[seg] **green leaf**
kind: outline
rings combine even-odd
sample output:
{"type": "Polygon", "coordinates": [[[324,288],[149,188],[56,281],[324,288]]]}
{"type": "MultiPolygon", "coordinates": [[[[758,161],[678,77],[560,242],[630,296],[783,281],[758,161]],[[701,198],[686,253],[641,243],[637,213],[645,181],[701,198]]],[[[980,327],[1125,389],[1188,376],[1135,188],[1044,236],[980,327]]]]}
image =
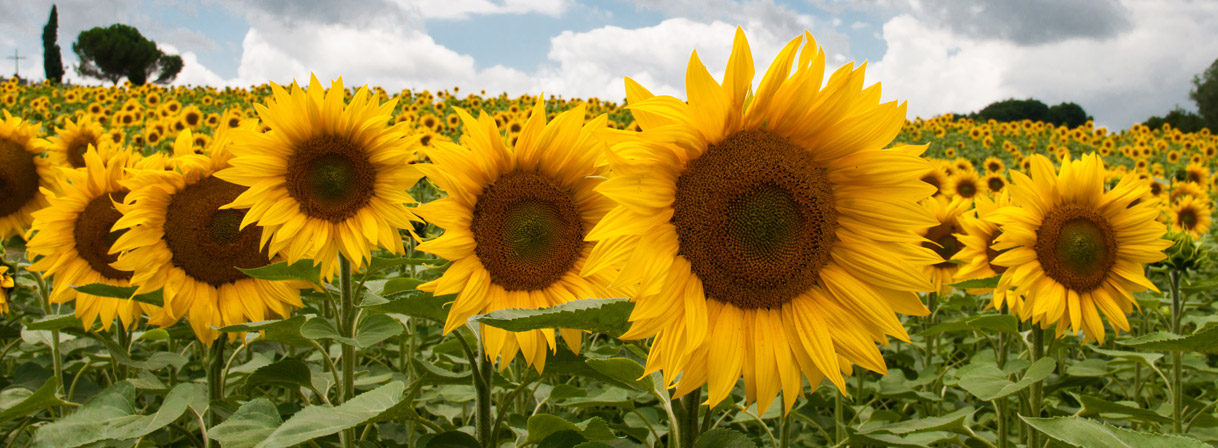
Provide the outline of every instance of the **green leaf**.
{"type": "Polygon", "coordinates": [[[405,385],[401,382],[396,381],[356,396],[351,400],[337,407],[327,406],[309,406],[299,411],[277,428],[263,441],[256,446],[260,448],[279,448],[293,446],[316,438],[323,437],[372,421],[391,410],[403,402],[405,385]]]}
{"type": "Polygon", "coordinates": [[[959,289],[993,289],[997,288],[1001,275],[996,276],[985,278],[968,280],[951,284],[949,286],[959,289]]]}
{"type": "Polygon", "coordinates": [[[419,440],[421,448],[482,448],[482,445],[472,436],[466,433],[458,431],[451,431],[438,434],[425,436],[419,440]]]}
{"type": "Polygon", "coordinates": [[[929,431],[902,435],[897,435],[880,433],[862,434],[852,434],[850,438],[851,442],[850,446],[876,446],[922,448],[945,444],[956,445],[958,440],[958,435],[943,431],[929,431]]]}
{"type": "Polygon", "coordinates": [[[289,358],[259,368],[246,377],[244,384],[247,390],[260,385],[275,384],[296,386],[312,389],[312,373],[307,364],[297,359],[289,358]]]}
{"type": "Polygon", "coordinates": [[[81,322],[74,314],[67,314],[65,315],[56,315],[48,316],[42,319],[29,323],[26,327],[27,330],[43,330],[47,331],[62,330],[69,328],[74,328],[83,329],[81,322]]]}
{"type": "Polygon", "coordinates": [[[328,319],[315,316],[308,319],[300,328],[301,335],[307,338],[315,340],[330,339],[342,344],[354,346],[358,343],[352,338],[348,338],[341,335],[333,323],[328,319]]]}
{"type": "Polygon", "coordinates": [[[1082,404],[1082,408],[1076,415],[1081,416],[1101,415],[1107,418],[1115,418],[1111,415],[1115,414],[1146,422],[1150,422],[1166,424],[1172,422],[1171,418],[1159,414],[1151,410],[1113,402],[1089,395],[1084,395],[1072,394],[1082,404]]]}
{"type": "Polygon", "coordinates": [[[14,405],[4,410],[0,411],[0,424],[19,418],[25,417],[31,415],[44,409],[63,404],[63,401],[56,396],[56,390],[58,387],[58,380],[52,376],[48,378],[37,390],[14,405]]]}
{"type": "Polygon", "coordinates": [[[219,442],[225,448],[253,448],[260,442],[264,440],[283,423],[275,404],[266,398],[258,398],[243,405],[232,415],[222,423],[208,430],[208,437],[219,442]]]}
{"type": "Polygon", "coordinates": [[[101,283],[94,283],[81,286],[73,286],[73,288],[79,292],[96,296],[121,299],[128,299],[157,306],[163,306],[163,290],[158,290],[153,292],[137,295],[134,294],[138,290],[138,286],[117,286],[101,283]]]}
{"type": "Polygon", "coordinates": [[[1018,332],[1018,320],[1014,315],[994,314],[986,314],[982,315],[970,316],[954,321],[941,323],[936,325],[922,333],[923,337],[947,332],[970,331],[990,332],[994,331],[1014,334],[1018,332]]]}
{"type": "Polygon", "coordinates": [[[1141,350],[1154,351],[1168,351],[1191,352],[1210,354],[1218,354],[1218,326],[1212,326],[1201,330],[1191,335],[1183,336],[1173,334],[1169,332],[1157,332],[1118,342],[1119,344],[1141,350]]]}
{"type": "Polygon", "coordinates": [[[960,387],[982,400],[989,401],[1005,397],[1024,389],[1036,382],[1047,378],[1053,371],[1056,365],[1055,358],[1041,358],[1027,368],[1023,376],[1019,381],[1013,383],[1007,379],[1007,374],[995,366],[984,366],[968,371],[959,381],[960,387]]]}
{"type": "Polygon", "coordinates": [[[1079,447],[1139,448],[1144,447],[1169,448],[1207,448],[1209,445],[1188,437],[1143,433],[1115,427],[1093,420],[1077,417],[1031,418],[1019,416],[1024,422],[1058,442],[1079,447]]]}
{"type": "Polygon", "coordinates": [[[899,435],[932,431],[946,431],[961,434],[968,434],[966,423],[976,410],[969,408],[965,408],[940,417],[928,417],[885,424],[871,432],[877,433],[882,432],[899,435]]]}
{"type": "Polygon", "coordinates": [[[247,269],[236,268],[240,271],[253,278],[272,281],[305,281],[314,284],[320,284],[320,268],[314,265],[314,261],[309,259],[300,259],[296,263],[290,264],[284,261],[257,268],[247,269]]]}
{"type": "Polygon", "coordinates": [[[377,313],[388,313],[399,314],[426,319],[442,323],[447,319],[447,305],[455,299],[456,294],[434,296],[430,293],[422,292],[421,293],[411,294],[389,301],[381,303],[371,303],[364,305],[359,305],[362,309],[377,313]]]}
{"type": "Polygon", "coordinates": [[[528,434],[525,443],[537,443],[556,433],[563,431],[575,431],[589,441],[596,441],[613,440],[617,438],[603,419],[596,417],[575,424],[564,418],[547,414],[538,414],[529,418],[526,425],[528,434]]]}
{"type": "Polygon", "coordinates": [[[75,447],[106,440],[124,440],[142,437],[168,425],[184,414],[194,393],[195,384],[180,384],[171,391],[155,414],[148,416],[134,415],[135,387],[129,382],[124,381],[107,388],[75,412],[63,418],[41,427],[35,435],[34,447],[75,447]]]}
{"type": "Polygon", "coordinates": [[[382,314],[372,314],[360,321],[356,329],[355,340],[357,347],[364,348],[370,347],[390,338],[401,334],[405,329],[401,323],[389,316],[382,314]]]}
{"type": "Polygon", "coordinates": [[[698,438],[695,444],[696,448],[756,448],[757,446],[751,439],[744,434],[734,430],[723,428],[716,428],[701,434],[698,438]]]}
{"type": "Polygon", "coordinates": [[[654,386],[653,382],[649,376],[644,376],[644,367],[636,361],[625,358],[610,358],[608,359],[586,359],[585,362],[590,368],[608,377],[625,384],[632,386],[635,390],[646,391],[651,391],[654,386]]]}
{"type": "Polygon", "coordinates": [[[222,332],[263,332],[263,340],[285,343],[297,347],[312,347],[313,343],[310,339],[302,335],[301,328],[308,318],[304,315],[297,315],[288,319],[278,320],[271,320],[226,326],[218,329],[222,332]]]}
{"type": "Polygon", "coordinates": [[[378,280],[368,281],[366,284],[368,291],[375,295],[383,297],[389,297],[404,293],[416,291],[418,286],[424,282],[422,280],[411,278],[393,278],[385,280],[378,280]]]}
{"type": "Polygon", "coordinates": [[[473,319],[483,324],[510,331],[522,331],[559,328],[576,329],[604,333],[614,336],[619,336],[627,331],[631,324],[628,320],[634,305],[628,298],[615,298],[611,299],[583,299],[552,307],[537,309],[505,309],[473,317],[473,319]]]}
{"type": "Polygon", "coordinates": [[[407,266],[429,264],[444,264],[444,260],[424,258],[388,257],[376,257],[374,256],[365,272],[369,274],[400,266],[407,266]]]}

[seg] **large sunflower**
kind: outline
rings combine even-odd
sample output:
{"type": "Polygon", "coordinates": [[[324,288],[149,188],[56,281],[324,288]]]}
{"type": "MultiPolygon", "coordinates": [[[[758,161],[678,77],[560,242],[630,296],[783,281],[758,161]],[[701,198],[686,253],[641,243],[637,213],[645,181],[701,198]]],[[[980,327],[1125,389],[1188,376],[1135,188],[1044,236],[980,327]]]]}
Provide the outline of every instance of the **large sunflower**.
{"type": "MultiPolygon", "coordinates": [[[[57,135],[48,137],[48,158],[55,164],[61,166],[70,166],[74,168],[81,168],[85,167],[84,154],[90,146],[101,150],[101,144],[106,133],[106,129],[99,124],[89,115],[85,115],[76,120],[66,120],[64,128],[56,128],[57,135]]],[[[101,158],[106,159],[108,154],[103,153],[101,158]]]]}
{"type": "MultiPolygon", "coordinates": [[[[237,228],[246,214],[244,210],[219,209],[247,189],[213,176],[215,172],[228,166],[227,138],[221,132],[207,154],[186,154],[172,158],[173,170],[148,169],[142,171],[122,183],[131,190],[119,206],[124,215],[114,225],[115,230],[126,231],[115,241],[111,252],[122,252],[114,266],[136,272],[131,282],[139,286],[138,295],[163,288],[164,314],[155,319],[157,324],[167,326],[186,316],[199,340],[209,345],[219,336],[218,327],[288,315],[292,307],[302,307],[299,291],[290,284],[250,278],[239,270],[265,266],[274,261],[259,245],[262,232],[260,227],[237,228]]],[[[190,145],[191,133],[188,129],[179,135],[175,146],[190,145]]]]}
{"type": "Polygon", "coordinates": [[[834,72],[822,90],[825,54],[807,33],[790,41],[773,62],[755,93],[750,94],[754,61],[742,30],[738,29],[723,84],[716,83],[694,52],[687,67],[687,103],[671,96],[655,96],[627,77],[627,101],[643,131],[614,145],[609,155],[613,176],[596,189],[618,203],[586,238],[598,243],[584,271],[626,261],[614,284],[633,291],[632,327],[623,339],[654,338],[646,372],[661,371],[670,386],[680,372],[678,396],[709,386],[708,405],[723,401],[743,374],[747,402],[756,401],[763,413],[782,389],[786,411],[803,392],[802,378],[815,385],[826,377],[844,392],[844,376],[854,363],[879,373],[887,370],[876,344],[891,336],[909,340],[895,313],[925,316],[928,312],[914,292],[933,289],[920,268],[943,260],[922,245],[918,232],[939,223],[916,202],[932,195],[934,188],[919,179],[932,168],[920,155],[926,146],[906,146],[884,150],[904,124],[905,106],[894,102],[879,104],[879,84],[862,90],[864,70],[847,65],[834,72]],[[803,37],[808,41],[796,61],[803,37]]]}
{"type": "Polygon", "coordinates": [[[4,119],[0,123],[0,242],[11,237],[24,234],[33,221],[31,214],[35,211],[46,207],[48,203],[40,188],[56,191],[57,185],[56,179],[58,175],[52,163],[47,159],[39,156],[42,146],[36,138],[38,127],[12,115],[8,111],[3,110],[4,119]]]}
{"type": "MultiPolygon", "coordinates": [[[[539,101],[513,147],[507,146],[492,118],[484,112],[476,119],[463,110],[458,110],[465,130],[459,145],[441,141],[425,152],[435,164],[420,164],[419,169],[450,196],[420,206],[417,214],[445,230],[442,236],[420,244],[417,248],[455,262],[441,277],[418,288],[438,294],[459,294],[449,311],[445,333],[463,325],[472,315],[508,308],[536,308],[557,305],[579,298],[607,297],[606,286],[615,269],[601,269],[582,277],[581,272],[594,246],[583,239],[614,204],[594,190],[601,183],[596,162],[603,152],[602,143],[592,137],[594,131],[604,128],[607,120],[604,114],[584,124],[585,106],[579,105],[561,114],[547,125],[544,104],[539,101]]],[[[488,359],[498,358],[502,370],[520,351],[528,364],[541,371],[556,342],[553,329],[514,333],[485,326],[481,329],[488,359]]],[[[559,331],[570,348],[578,353],[581,332],[566,329],[559,331]]]]}
{"type": "Polygon", "coordinates": [[[961,265],[952,261],[962,249],[958,236],[963,229],[960,218],[972,207],[972,200],[956,195],[949,199],[943,196],[936,196],[926,199],[922,203],[935,217],[937,224],[920,233],[927,239],[921,245],[934,251],[941,257],[941,261],[932,265],[928,265],[923,268],[925,275],[931,279],[935,291],[941,295],[950,293],[952,289],[949,284],[954,283],[954,278],[961,265]]]}
{"type": "Polygon", "coordinates": [[[1191,195],[1184,195],[1175,200],[1168,211],[1173,231],[1187,233],[1195,239],[1200,239],[1209,229],[1212,222],[1211,209],[1206,200],[1199,200],[1191,195]]]}
{"type": "Polygon", "coordinates": [[[104,161],[93,147],[84,153],[85,169],[61,168],[59,195],[52,196],[50,190],[43,190],[50,200],[49,206],[34,213],[34,221],[31,231],[32,237],[26,247],[31,260],[38,256],[29,269],[46,277],[54,277],[55,285],[49,298],[52,303],[76,302],[75,312],[87,329],[100,317],[102,329],[108,331],[117,316],[123,327],[128,328],[135,324],[142,311],[151,315],[158,311],[157,307],[130,300],[102,297],[77,292],[72,286],[102,283],[117,286],[129,286],[132,272],[111,266],[116,258],[110,251],[112,244],[121,233],[112,231],[112,227],[122,215],[113,204],[124,199],[129,190],[121,184],[125,170],[136,166],[139,156],[130,151],[115,151],[104,161]]]}
{"type": "Polygon", "coordinates": [[[267,132],[237,129],[233,139],[231,167],[216,173],[217,178],[248,188],[225,208],[248,209],[240,227],[256,224],[263,227],[262,244],[269,244],[270,254],[283,253],[290,262],[309,257],[322,266],[322,274],[329,279],[336,271],[339,252],[358,269],[371,258],[370,251],[378,246],[400,254],[404,248],[399,229],[411,229],[411,220],[417,220],[404,204],[415,202],[406,191],[422,177],[414,165],[407,164],[419,139],[405,136],[399,127],[387,127],[396,99],[380,105],[366,88],[360,88],[346,105],[341,77],[326,91],[315,76],[306,91],[293,83],[290,92],[272,82],[272,98],[266,106],[256,105],[260,118],[272,128],[267,132]]]}
{"type": "MultiPolygon", "coordinates": [[[[959,224],[964,233],[956,235],[963,248],[954,258],[967,262],[954,273],[956,281],[987,278],[998,276],[1006,271],[1007,267],[994,264],[994,259],[1001,253],[992,247],[996,239],[1001,233],[997,225],[987,220],[993,211],[1010,205],[1009,193],[1003,192],[993,199],[986,195],[978,195],[974,200],[974,209],[960,217],[959,224]]],[[[1022,299],[1018,294],[1007,294],[1011,286],[1000,283],[992,292],[991,305],[998,310],[1009,300],[1008,308],[1013,310],[1021,307],[1022,299]]],[[[991,291],[978,291],[970,290],[969,293],[983,293],[991,291]]]]}
{"type": "Polygon", "coordinates": [[[1130,294],[1147,289],[1158,290],[1144,275],[1143,264],[1165,259],[1162,251],[1173,243],[1162,238],[1167,228],[1154,219],[1158,215],[1157,202],[1146,195],[1147,185],[1133,174],[1127,175],[1111,189],[1104,190],[1105,169],[1098,155],[1091,153],[1078,160],[1064,160],[1058,174],[1049,159],[1040,155],[1031,156],[1030,176],[1013,171],[1013,183],[1010,187],[1013,205],[995,211],[987,218],[1001,227],[1002,233],[992,248],[1004,252],[993,259],[993,264],[1007,267],[1000,282],[1015,288],[1014,293],[1024,295],[1025,303],[1016,313],[1024,320],[1030,319],[1044,328],[1056,323],[1058,336],[1068,330],[1085,333],[1086,340],[1104,341],[1105,331],[1100,312],[1115,329],[1129,331],[1126,315],[1136,303],[1130,294]]]}

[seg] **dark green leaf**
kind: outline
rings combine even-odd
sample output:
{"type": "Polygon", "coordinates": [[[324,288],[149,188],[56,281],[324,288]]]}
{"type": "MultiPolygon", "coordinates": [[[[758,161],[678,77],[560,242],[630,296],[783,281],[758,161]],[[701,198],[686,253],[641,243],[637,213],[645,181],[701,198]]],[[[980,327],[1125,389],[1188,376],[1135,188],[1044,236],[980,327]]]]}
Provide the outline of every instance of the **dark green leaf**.
{"type": "Polygon", "coordinates": [[[372,314],[361,320],[356,330],[355,341],[357,347],[364,348],[370,347],[390,338],[401,334],[405,329],[400,322],[393,318],[383,314],[372,314]]]}
{"type": "Polygon", "coordinates": [[[356,396],[351,400],[337,407],[325,406],[311,406],[304,408],[282,424],[257,446],[260,448],[281,448],[296,445],[316,438],[328,436],[373,420],[390,411],[402,402],[405,385],[396,381],[356,396]]]}
{"type": "Polygon", "coordinates": [[[1096,421],[1077,417],[1031,418],[1020,416],[1023,421],[1056,441],[1078,447],[1139,448],[1145,447],[1168,448],[1207,448],[1209,445],[1188,437],[1143,433],[1115,427],[1096,421]]]}
{"type": "Polygon", "coordinates": [[[456,296],[451,295],[434,296],[426,292],[406,295],[388,302],[364,305],[359,307],[372,312],[401,314],[430,320],[443,323],[447,318],[447,309],[446,305],[454,300],[456,296]]]}
{"type": "Polygon", "coordinates": [[[574,431],[582,436],[587,440],[596,441],[612,440],[616,438],[606,422],[597,416],[579,423],[573,423],[567,419],[547,414],[538,414],[528,418],[527,427],[528,434],[525,443],[537,443],[556,433],[563,431],[574,431]]]}
{"type": "Polygon", "coordinates": [[[266,398],[258,398],[243,405],[232,415],[222,423],[208,430],[208,436],[212,439],[220,442],[223,448],[252,448],[265,439],[277,428],[283,423],[275,404],[266,398]]]}
{"type": "Polygon", "coordinates": [[[989,401],[1005,397],[1024,389],[1036,382],[1047,378],[1053,371],[1057,362],[1052,358],[1041,358],[1028,367],[1022,378],[1016,382],[1012,382],[1007,379],[1007,374],[995,366],[983,366],[969,371],[962,376],[959,381],[960,387],[982,400],[989,401]]]}
{"type": "Polygon", "coordinates": [[[301,327],[309,317],[302,315],[297,315],[287,319],[263,321],[226,326],[218,330],[222,332],[263,332],[264,340],[284,343],[298,347],[311,347],[314,343],[309,339],[301,334],[301,327]]]}
{"type": "Polygon", "coordinates": [[[309,259],[300,259],[296,263],[290,264],[285,261],[257,268],[247,269],[236,268],[249,276],[254,278],[272,281],[302,281],[309,282],[313,284],[320,284],[320,268],[314,265],[314,261],[309,259]]]}
{"type": "Polygon", "coordinates": [[[457,431],[451,431],[438,434],[420,440],[422,448],[481,448],[482,446],[474,437],[466,433],[457,431]]]}
{"type": "Polygon", "coordinates": [[[586,364],[594,370],[624,384],[632,385],[634,389],[642,391],[650,391],[654,386],[650,376],[644,376],[644,367],[637,362],[626,358],[610,358],[608,359],[586,359],[586,364]]]}
{"type": "Polygon", "coordinates": [[[994,314],[985,314],[981,315],[970,316],[954,321],[941,323],[934,326],[922,333],[925,336],[948,332],[969,331],[992,332],[994,331],[1015,334],[1018,330],[1018,320],[1014,315],[994,314]]]}
{"type": "Polygon", "coordinates": [[[63,404],[63,401],[56,396],[56,390],[58,387],[58,380],[52,376],[45,381],[37,390],[16,404],[6,409],[0,411],[0,424],[19,418],[28,416],[47,408],[63,404]]]}
{"type": "Polygon", "coordinates": [[[105,440],[124,440],[142,437],[168,425],[179,418],[187,409],[194,391],[195,384],[180,384],[171,391],[155,414],[148,416],[134,415],[135,386],[125,381],[111,386],[70,415],[41,427],[35,435],[35,447],[75,447],[105,440]]]}
{"type": "Polygon", "coordinates": [[[965,408],[940,417],[929,417],[886,424],[874,432],[885,432],[898,435],[931,431],[945,431],[962,434],[968,434],[966,422],[976,410],[969,408],[965,408]]]}
{"type": "Polygon", "coordinates": [[[559,328],[577,329],[608,334],[614,336],[619,336],[629,329],[631,324],[628,320],[634,304],[624,297],[612,299],[583,299],[552,307],[539,309],[505,309],[472,318],[483,324],[510,331],[522,331],[559,328]]]}
{"type": "Polygon", "coordinates": [[[259,368],[246,378],[244,384],[247,389],[266,384],[277,384],[295,386],[307,388],[312,388],[311,380],[312,374],[308,365],[300,360],[289,358],[259,368]]]}
{"type": "Polygon", "coordinates": [[[45,331],[61,330],[69,328],[74,328],[83,329],[81,322],[74,314],[67,314],[65,315],[56,315],[48,316],[42,319],[29,323],[26,327],[27,330],[47,330],[45,331]]]}
{"type": "Polygon", "coordinates": [[[358,344],[354,339],[341,336],[334,324],[329,319],[313,316],[300,327],[301,335],[307,338],[315,340],[330,339],[342,344],[354,346],[358,344]]]}
{"type": "Polygon", "coordinates": [[[163,291],[159,290],[149,293],[134,295],[138,288],[137,286],[117,286],[101,283],[94,283],[72,288],[82,293],[101,297],[105,297],[121,299],[128,299],[157,306],[163,306],[163,291]]]}
{"type": "Polygon", "coordinates": [[[1201,330],[1191,335],[1181,336],[1166,332],[1157,332],[1117,342],[1122,345],[1148,351],[1170,351],[1191,352],[1211,354],[1218,354],[1218,326],[1212,326],[1201,330]]]}
{"type": "Polygon", "coordinates": [[[444,264],[444,260],[424,258],[388,257],[373,257],[366,271],[369,274],[400,266],[407,266],[429,264],[444,264]]]}
{"type": "Polygon", "coordinates": [[[979,279],[973,279],[955,283],[948,285],[958,289],[992,289],[997,288],[1001,275],[979,279]]]}
{"type": "Polygon", "coordinates": [[[1082,405],[1082,409],[1076,414],[1083,417],[1102,414],[1106,418],[1114,418],[1113,414],[1125,416],[1141,421],[1167,424],[1173,422],[1170,418],[1159,414],[1151,410],[1113,402],[1089,395],[1084,395],[1072,394],[1082,405]]]}
{"type": "Polygon", "coordinates": [[[698,438],[695,444],[696,448],[757,448],[756,444],[744,434],[734,430],[723,428],[716,428],[701,434],[698,438]]]}

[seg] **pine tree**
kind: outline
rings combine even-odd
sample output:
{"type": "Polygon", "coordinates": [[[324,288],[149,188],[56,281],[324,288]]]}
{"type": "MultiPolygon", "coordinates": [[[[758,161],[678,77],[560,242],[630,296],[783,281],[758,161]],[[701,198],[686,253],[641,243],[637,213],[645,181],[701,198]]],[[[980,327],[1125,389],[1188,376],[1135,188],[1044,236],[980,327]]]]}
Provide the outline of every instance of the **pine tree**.
{"type": "Polygon", "coordinates": [[[57,6],[53,4],[48,21],[44,28],[42,37],[44,49],[44,67],[46,79],[57,84],[61,83],[64,73],[64,69],[62,63],[60,46],[57,43],[57,35],[58,21],[57,6]]]}

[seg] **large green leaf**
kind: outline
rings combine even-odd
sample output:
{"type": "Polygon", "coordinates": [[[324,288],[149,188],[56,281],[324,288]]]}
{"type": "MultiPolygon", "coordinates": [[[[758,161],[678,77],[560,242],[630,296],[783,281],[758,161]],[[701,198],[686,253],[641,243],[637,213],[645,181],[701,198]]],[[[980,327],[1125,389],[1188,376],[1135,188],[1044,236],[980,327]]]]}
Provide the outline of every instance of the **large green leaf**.
{"type": "Polygon", "coordinates": [[[698,438],[695,444],[695,448],[756,448],[757,444],[744,434],[734,430],[723,428],[716,428],[701,434],[698,438]]]}
{"type": "Polygon", "coordinates": [[[376,296],[385,297],[391,297],[403,293],[415,291],[420,284],[425,283],[421,280],[412,278],[391,278],[393,279],[368,281],[365,285],[369,292],[376,296]]]}
{"type": "Polygon", "coordinates": [[[1024,422],[1058,442],[1078,447],[1135,448],[1153,447],[1158,448],[1206,448],[1210,446],[1194,439],[1178,436],[1142,433],[1112,426],[1092,420],[1077,417],[1031,418],[1019,416],[1024,422]]]}
{"type": "Polygon", "coordinates": [[[41,319],[31,322],[24,327],[28,330],[43,330],[47,331],[60,330],[71,328],[83,329],[81,322],[74,314],[67,314],[63,315],[55,315],[47,316],[41,319]]]}
{"type": "Polygon", "coordinates": [[[355,340],[357,347],[364,348],[370,347],[392,337],[400,335],[405,329],[401,323],[395,319],[383,314],[371,314],[361,320],[356,329],[355,340]]]}
{"type": "Polygon", "coordinates": [[[189,383],[180,384],[171,391],[155,414],[147,416],[136,415],[134,410],[135,388],[131,383],[124,381],[109,387],[72,414],[41,427],[35,435],[34,446],[39,447],[77,447],[105,440],[124,440],[142,437],[168,425],[179,418],[185,413],[198,385],[189,383]]]}
{"type": "Polygon", "coordinates": [[[865,433],[888,433],[898,435],[934,431],[945,431],[963,434],[968,434],[966,423],[976,410],[970,407],[962,409],[940,417],[929,417],[897,422],[889,422],[869,428],[865,433]]]}
{"type": "Polygon", "coordinates": [[[1101,415],[1106,418],[1116,418],[1113,414],[1142,421],[1165,424],[1172,422],[1171,418],[1159,414],[1151,410],[1124,404],[1112,402],[1101,398],[1088,395],[1071,394],[1082,404],[1082,408],[1076,415],[1081,416],[1101,415]]]}
{"type": "Polygon", "coordinates": [[[626,332],[630,327],[629,317],[634,305],[628,298],[614,298],[612,299],[581,299],[552,307],[539,309],[507,309],[495,311],[488,314],[476,316],[473,319],[483,324],[511,331],[526,331],[530,330],[559,328],[576,329],[604,333],[614,336],[618,336],[626,332]]]}
{"type": "Polygon", "coordinates": [[[367,273],[373,273],[399,266],[408,266],[430,264],[442,264],[447,262],[439,259],[419,258],[393,257],[373,257],[370,263],[366,270],[367,273]]]}
{"type": "Polygon", "coordinates": [[[359,307],[370,312],[402,314],[408,316],[422,318],[443,323],[447,318],[447,305],[455,299],[455,295],[434,296],[430,293],[422,292],[413,294],[408,294],[392,300],[387,300],[374,296],[366,296],[359,307]]]}
{"type": "Polygon", "coordinates": [[[1157,332],[1118,342],[1119,344],[1141,350],[1154,351],[1169,351],[1192,352],[1211,354],[1218,354],[1218,326],[1211,326],[1190,335],[1184,336],[1176,335],[1169,332],[1157,332]]]}
{"type": "Polygon", "coordinates": [[[989,332],[993,331],[1009,333],[1013,334],[1018,332],[1018,320],[1014,315],[992,314],[984,314],[982,315],[970,316],[954,321],[941,323],[934,326],[922,333],[923,337],[946,332],[971,331],[989,332]]]}
{"type": "Polygon", "coordinates": [[[968,280],[955,283],[948,285],[958,289],[992,289],[997,288],[1001,275],[992,277],[968,280]]]}
{"type": "Polygon", "coordinates": [[[613,440],[617,438],[603,419],[596,417],[577,423],[573,423],[567,419],[553,415],[539,414],[528,418],[527,427],[528,434],[525,443],[537,443],[553,434],[563,431],[575,431],[587,440],[594,441],[613,440]]]}
{"type": "Polygon", "coordinates": [[[284,343],[298,347],[312,347],[314,342],[301,334],[301,327],[309,317],[302,315],[297,315],[290,318],[281,320],[271,320],[232,325],[220,328],[220,332],[262,332],[264,340],[284,343]]]}
{"type": "Polygon", "coordinates": [[[297,359],[289,358],[259,368],[246,377],[244,384],[247,389],[261,385],[272,384],[295,386],[312,389],[312,373],[307,364],[297,359]]]}
{"type": "Polygon", "coordinates": [[[96,296],[123,299],[128,299],[157,306],[163,306],[163,293],[161,289],[153,292],[137,295],[134,293],[138,290],[138,286],[117,286],[101,283],[93,283],[81,286],[73,286],[73,288],[79,292],[96,296]]]}
{"type": "Polygon", "coordinates": [[[1041,358],[1028,367],[1020,381],[1012,382],[1007,379],[1007,374],[995,366],[984,366],[970,370],[960,378],[959,385],[968,392],[982,400],[989,401],[1005,397],[1024,389],[1036,382],[1047,378],[1053,371],[1057,362],[1052,358],[1041,358]]]}
{"type": "Polygon", "coordinates": [[[221,443],[224,448],[252,448],[265,439],[283,423],[275,404],[266,398],[258,398],[243,405],[232,415],[222,423],[208,430],[208,437],[221,443]]]}
{"type": "Polygon", "coordinates": [[[310,406],[302,409],[278,427],[263,441],[256,446],[262,448],[287,447],[299,444],[317,438],[331,435],[373,420],[402,403],[404,396],[403,392],[405,388],[403,383],[395,381],[357,396],[351,400],[339,406],[310,406]]]}
{"type": "MultiPolygon", "coordinates": [[[[63,404],[63,401],[56,396],[56,390],[58,387],[58,380],[52,376],[48,378],[38,389],[14,405],[4,410],[0,411],[0,424],[19,418],[31,415],[44,409],[63,404]]],[[[29,389],[18,389],[24,391],[29,389]]]]}
{"type": "Polygon", "coordinates": [[[316,284],[320,284],[320,268],[314,265],[314,261],[309,259],[301,259],[294,263],[290,264],[286,261],[280,262],[257,268],[247,269],[236,268],[249,276],[254,278],[272,281],[304,281],[316,284]]]}

